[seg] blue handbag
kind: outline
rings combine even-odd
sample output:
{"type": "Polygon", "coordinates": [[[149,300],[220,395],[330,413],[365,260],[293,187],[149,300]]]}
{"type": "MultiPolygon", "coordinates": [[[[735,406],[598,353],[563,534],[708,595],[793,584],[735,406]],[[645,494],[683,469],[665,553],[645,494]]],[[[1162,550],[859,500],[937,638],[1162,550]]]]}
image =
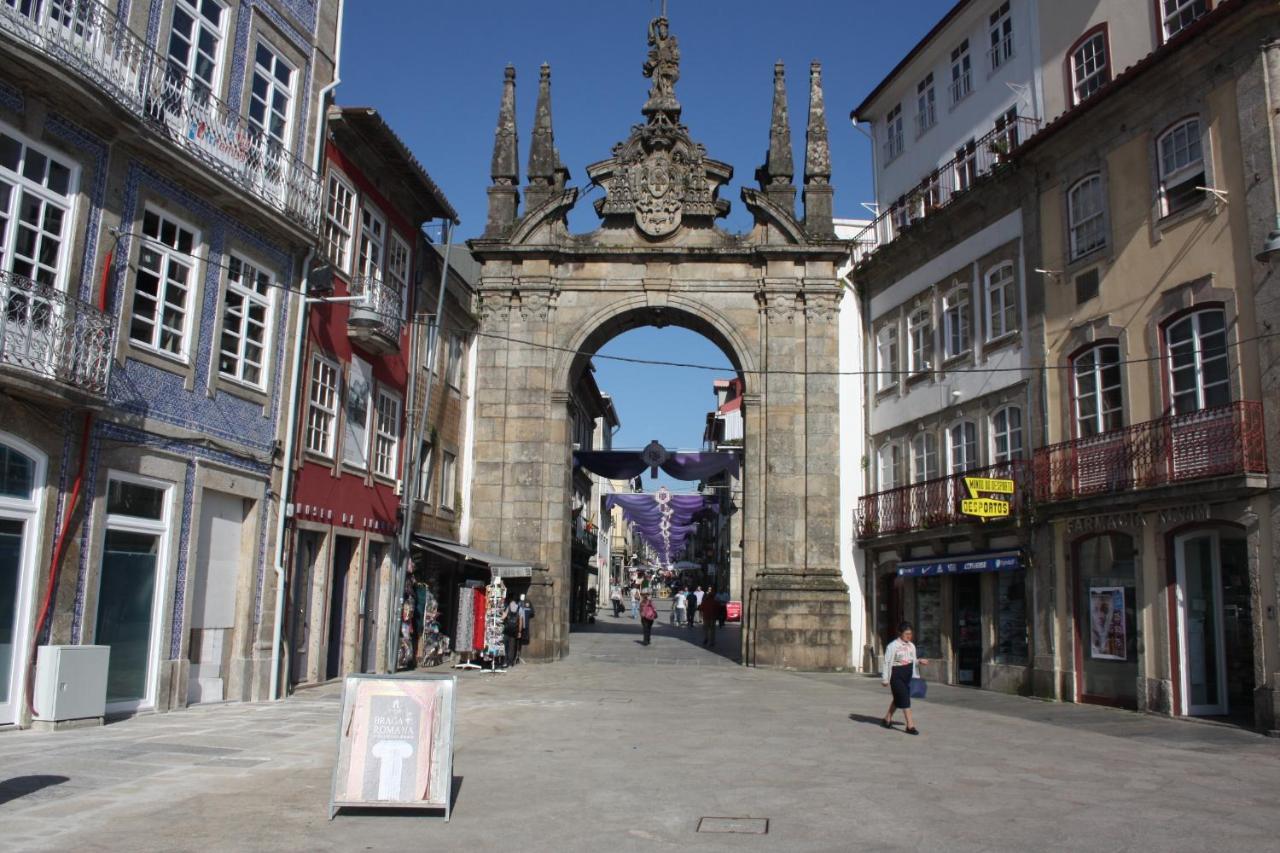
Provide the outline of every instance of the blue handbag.
{"type": "Polygon", "coordinates": [[[912,699],[924,699],[927,695],[927,682],[922,678],[914,677],[910,680],[909,687],[909,694],[912,699]]]}

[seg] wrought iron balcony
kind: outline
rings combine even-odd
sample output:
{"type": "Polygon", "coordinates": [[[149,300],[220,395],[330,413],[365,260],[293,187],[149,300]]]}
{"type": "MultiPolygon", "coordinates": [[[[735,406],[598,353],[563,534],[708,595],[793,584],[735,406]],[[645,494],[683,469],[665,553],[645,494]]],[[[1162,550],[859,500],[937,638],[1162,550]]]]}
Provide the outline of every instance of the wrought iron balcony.
{"type": "Polygon", "coordinates": [[[36,389],[48,389],[57,397],[87,398],[89,402],[100,402],[105,398],[112,360],[114,323],[109,315],[90,304],[68,296],[55,288],[0,271],[0,369],[36,389]],[[52,390],[47,387],[50,381],[57,384],[52,390]]]}
{"type": "Polygon", "coordinates": [[[1261,403],[1242,401],[1180,416],[1170,416],[1120,429],[1039,449],[1034,455],[1036,499],[1041,502],[1054,502],[1152,488],[1225,476],[1267,473],[1263,412],[1261,403]]]}
{"type": "Polygon", "coordinates": [[[175,146],[181,148],[235,186],[312,232],[319,230],[322,193],[321,179],[308,165],[288,152],[230,105],[217,98],[198,82],[172,66],[111,10],[96,0],[0,0],[0,32],[43,54],[61,66],[80,75],[175,146]]]}
{"type": "Polygon", "coordinates": [[[965,482],[965,477],[976,477],[1014,480],[1014,492],[1010,498],[1009,519],[1015,519],[1027,509],[1030,499],[1030,464],[1024,460],[1016,460],[892,489],[861,497],[856,513],[857,537],[863,539],[967,523],[977,523],[978,519],[961,513],[962,501],[971,497],[965,482]]]}
{"type": "Polygon", "coordinates": [[[400,347],[403,311],[403,297],[399,289],[387,284],[377,276],[361,275],[353,278],[349,288],[350,296],[356,300],[349,302],[348,335],[372,352],[381,354],[397,351],[400,347]]]}

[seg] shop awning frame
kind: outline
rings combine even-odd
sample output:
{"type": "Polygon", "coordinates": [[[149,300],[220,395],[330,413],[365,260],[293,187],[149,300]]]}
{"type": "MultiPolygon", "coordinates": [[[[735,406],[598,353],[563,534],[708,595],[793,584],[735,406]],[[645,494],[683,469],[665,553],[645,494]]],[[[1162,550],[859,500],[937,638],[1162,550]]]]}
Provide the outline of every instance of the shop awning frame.
{"type": "Polygon", "coordinates": [[[533,574],[534,566],[531,562],[518,561],[481,551],[447,539],[426,534],[415,534],[412,541],[415,547],[447,558],[458,559],[474,566],[489,570],[493,577],[510,578],[530,578],[533,574]]]}
{"type": "Polygon", "coordinates": [[[954,555],[942,558],[904,562],[898,565],[897,572],[898,577],[926,577],[947,575],[1026,570],[1026,565],[1021,551],[1004,551],[989,553],[961,555],[954,555]]]}

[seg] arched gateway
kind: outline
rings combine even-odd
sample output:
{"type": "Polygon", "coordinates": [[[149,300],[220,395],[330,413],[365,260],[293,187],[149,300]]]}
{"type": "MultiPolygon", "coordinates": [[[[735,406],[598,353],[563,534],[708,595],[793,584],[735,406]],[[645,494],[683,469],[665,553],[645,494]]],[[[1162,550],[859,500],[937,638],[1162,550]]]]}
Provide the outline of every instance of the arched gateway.
{"type": "Polygon", "coordinates": [[[529,657],[553,660],[569,652],[570,539],[568,517],[572,470],[569,391],[591,354],[619,332],[642,325],[681,325],[700,332],[722,347],[745,383],[743,606],[743,660],[749,664],[817,670],[848,668],[851,648],[849,596],[838,569],[838,505],[837,266],[847,254],[833,230],[829,151],[819,65],[811,66],[802,220],[795,215],[794,172],[783,68],[776,66],[768,156],[757,172],[760,189],[743,189],[742,199],[755,218],[751,232],[735,236],[715,226],[730,204],[717,196],[733,169],[709,157],[682,123],[673,87],[679,75],[679,51],[664,16],[651,22],[645,75],[653,80],[642,123],[606,159],[587,168],[588,178],[606,192],[594,205],[603,222],[592,234],[570,235],[565,216],[579,197],[553,143],[549,68],[543,65],[521,215],[515,112],[515,70],[507,67],[495,143],[486,233],[469,245],[482,267],[478,296],[480,328],[472,534],[474,547],[540,564],[529,590],[537,611],[529,657]]]}

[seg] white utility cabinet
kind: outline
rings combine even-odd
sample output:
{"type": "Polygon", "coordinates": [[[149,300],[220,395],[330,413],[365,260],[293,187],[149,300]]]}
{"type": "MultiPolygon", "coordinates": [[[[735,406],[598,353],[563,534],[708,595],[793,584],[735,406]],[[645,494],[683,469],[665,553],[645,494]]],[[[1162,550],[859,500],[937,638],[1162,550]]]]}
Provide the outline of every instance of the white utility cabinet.
{"type": "Polygon", "coordinates": [[[46,722],[61,722],[105,717],[106,693],[110,646],[98,645],[47,645],[39,647],[38,652],[34,694],[35,706],[35,720],[46,722]]]}

